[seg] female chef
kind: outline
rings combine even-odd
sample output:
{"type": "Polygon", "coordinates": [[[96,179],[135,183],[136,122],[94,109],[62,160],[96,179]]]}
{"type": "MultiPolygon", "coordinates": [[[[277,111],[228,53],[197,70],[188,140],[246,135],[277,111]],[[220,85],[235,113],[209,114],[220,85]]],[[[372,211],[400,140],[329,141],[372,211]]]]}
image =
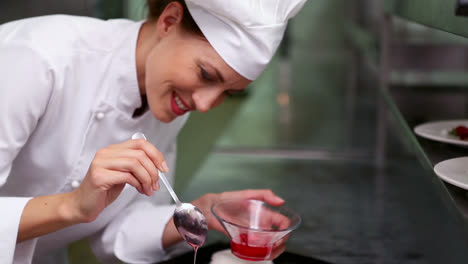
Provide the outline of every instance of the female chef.
{"type": "MultiPolygon", "coordinates": [[[[32,18],[11,22],[0,26],[0,206],[2,213],[0,224],[0,263],[29,263],[39,261],[51,252],[87,236],[94,252],[104,263],[113,263],[119,260],[131,263],[151,263],[170,257],[183,243],[170,218],[174,209],[167,192],[153,192],[159,190],[157,170],[168,172],[175,162],[176,137],[187,118],[186,113],[194,110],[206,112],[220,104],[227,94],[239,92],[260,75],[274,54],[281,40],[288,20],[300,10],[306,0],[248,0],[236,1],[214,0],[149,0],[149,19],[141,22],[118,20],[105,21],[89,18],[58,15],[32,18]],[[148,140],[128,140],[135,131],[146,133],[148,140]]],[[[192,202],[207,215],[209,228],[223,231],[210,212],[210,207],[215,200],[230,197],[258,198],[278,206],[284,201],[268,190],[248,190],[218,194],[207,194],[192,202]]],[[[284,243],[278,243],[273,258],[284,250],[284,243]]]]}

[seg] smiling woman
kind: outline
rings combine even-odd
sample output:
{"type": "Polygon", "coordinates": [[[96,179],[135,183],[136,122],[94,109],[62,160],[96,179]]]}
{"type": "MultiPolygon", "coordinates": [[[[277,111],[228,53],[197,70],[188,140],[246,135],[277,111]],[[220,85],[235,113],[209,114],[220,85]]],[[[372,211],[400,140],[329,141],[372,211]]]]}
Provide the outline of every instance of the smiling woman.
{"type": "MultiPolygon", "coordinates": [[[[92,18],[58,15],[29,18],[0,25],[0,157],[0,205],[4,213],[0,226],[0,263],[38,263],[52,252],[74,241],[88,237],[95,254],[103,262],[155,263],[179,252],[181,239],[171,218],[174,208],[167,193],[159,192],[158,171],[166,172],[170,181],[174,175],[168,170],[175,164],[177,137],[190,111],[206,112],[222,103],[226,95],[241,91],[261,74],[276,51],[289,19],[299,11],[306,0],[257,0],[235,1],[215,0],[199,1],[191,0],[179,1],[155,0],[148,1],[149,13],[147,20],[136,22],[119,19],[106,21],[92,18]],[[135,131],[143,132],[149,139],[128,140],[135,131]]],[[[285,202],[269,190],[248,190],[215,194],[207,194],[191,202],[205,214],[209,229],[224,231],[209,211],[213,202],[225,198],[259,199],[275,206],[285,202]]],[[[278,256],[285,249],[283,241],[275,245],[271,258],[278,256]]]]}
{"type": "Polygon", "coordinates": [[[251,82],[231,68],[215,50],[202,34],[186,30],[187,27],[194,31],[194,26],[188,26],[194,22],[183,23],[184,19],[194,21],[186,18],[190,15],[184,6],[178,2],[170,2],[158,17],[150,20],[143,24],[137,48],[137,68],[141,92],[147,97],[149,107],[156,118],[163,122],[169,122],[189,111],[196,110],[202,112],[206,112],[220,104],[224,100],[226,93],[235,90],[241,91],[251,82]]]}

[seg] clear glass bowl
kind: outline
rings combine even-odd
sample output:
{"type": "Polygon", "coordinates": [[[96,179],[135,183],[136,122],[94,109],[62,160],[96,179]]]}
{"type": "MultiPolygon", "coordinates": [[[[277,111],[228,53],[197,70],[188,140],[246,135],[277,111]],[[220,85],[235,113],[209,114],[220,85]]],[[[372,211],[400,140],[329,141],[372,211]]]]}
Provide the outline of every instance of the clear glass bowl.
{"type": "Polygon", "coordinates": [[[263,201],[258,200],[236,199],[230,200],[222,200],[214,204],[211,209],[212,213],[214,214],[231,238],[231,250],[234,255],[240,258],[251,261],[259,261],[268,259],[270,257],[274,244],[299,226],[301,222],[301,217],[293,210],[284,206],[276,207],[271,206],[263,201]]]}

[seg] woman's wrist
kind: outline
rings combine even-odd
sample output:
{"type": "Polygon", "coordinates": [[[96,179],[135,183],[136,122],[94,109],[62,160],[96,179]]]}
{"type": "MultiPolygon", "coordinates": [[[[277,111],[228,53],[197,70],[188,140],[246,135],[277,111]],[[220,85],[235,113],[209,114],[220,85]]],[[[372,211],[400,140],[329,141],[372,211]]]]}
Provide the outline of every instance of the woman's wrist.
{"type": "Polygon", "coordinates": [[[76,190],[73,192],[60,194],[64,197],[63,198],[60,204],[57,209],[57,213],[64,223],[71,225],[89,222],[80,212],[79,207],[74,194],[75,194],[76,190]]]}
{"type": "Polygon", "coordinates": [[[20,242],[47,234],[75,224],[81,223],[82,221],[74,208],[73,196],[69,193],[59,194],[35,197],[28,202],[23,210],[18,232],[17,242],[20,242]]]}

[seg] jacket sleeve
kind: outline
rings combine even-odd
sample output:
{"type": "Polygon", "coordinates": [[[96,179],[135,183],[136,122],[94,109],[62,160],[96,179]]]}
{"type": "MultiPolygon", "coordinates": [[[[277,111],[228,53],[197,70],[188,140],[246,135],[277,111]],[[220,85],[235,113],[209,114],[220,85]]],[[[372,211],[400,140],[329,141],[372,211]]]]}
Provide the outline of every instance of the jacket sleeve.
{"type": "MultiPolygon", "coordinates": [[[[191,249],[189,245],[184,242],[180,243],[165,251],[162,246],[162,236],[166,225],[171,218],[175,209],[175,205],[170,204],[172,199],[165,187],[161,183],[161,189],[151,197],[140,195],[110,223],[100,232],[89,239],[93,251],[100,260],[104,263],[118,263],[118,260],[128,263],[153,263],[158,262],[191,249]]],[[[176,148],[175,141],[164,153],[166,160],[171,168],[175,168],[176,148]]],[[[170,182],[172,180],[174,170],[171,170],[167,175],[170,182]]]]}
{"type": "MultiPolygon", "coordinates": [[[[8,190],[2,190],[6,184],[15,158],[34,130],[46,108],[51,96],[52,86],[52,75],[49,70],[48,64],[33,50],[20,45],[8,45],[0,43],[0,193],[9,193],[8,190]]],[[[8,197],[0,195],[0,208],[2,208],[2,219],[0,223],[0,263],[11,263],[15,252],[18,229],[23,209],[31,197],[8,197]]],[[[34,239],[21,244],[22,252],[32,252],[35,243],[34,239]]],[[[21,252],[22,258],[26,257],[21,252]]]]}

